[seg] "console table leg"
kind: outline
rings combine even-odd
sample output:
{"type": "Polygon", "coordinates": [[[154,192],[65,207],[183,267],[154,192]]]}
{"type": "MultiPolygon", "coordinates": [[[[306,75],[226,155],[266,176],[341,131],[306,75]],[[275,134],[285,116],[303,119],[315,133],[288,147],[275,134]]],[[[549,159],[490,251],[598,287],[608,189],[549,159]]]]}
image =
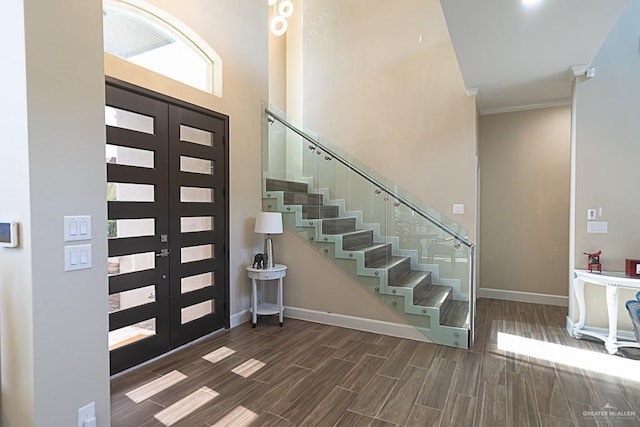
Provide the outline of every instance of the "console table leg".
{"type": "Polygon", "coordinates": [[[608,284],[606,290],[606,297],[608,314],[609,332],[605,345],[606,350],[611,354],[615,354],[618,350],[617,341],[617,328],[618,306],[618,287],[614,285],[608,284]]]}
{"type": "Polygon", "coordinates": [[[252,315],[252,327],[255,328],[257,324],[257,286],[256,279],[252,279],[252,308],[253,306],[252,315]]]}
{"type": "Polygon", "coordinates": [[[283,279],[284,278],[280,277],[278,283],[278,296],[279,318],[279,326],[282,327],[283,325],[283,309],[284,311],[283,302],[283,279]]]}
{"type": "Polygon", "coordinates": [[[580,336],[578,330],[584,327],[585,322],[586,318],[586,308],[584,291],[585,281],[578,277],[574,281],[574,288],[578,305],[579,317],[578,322],[574,324],[573,331],[574,337],[579,338],[580,336]]]}

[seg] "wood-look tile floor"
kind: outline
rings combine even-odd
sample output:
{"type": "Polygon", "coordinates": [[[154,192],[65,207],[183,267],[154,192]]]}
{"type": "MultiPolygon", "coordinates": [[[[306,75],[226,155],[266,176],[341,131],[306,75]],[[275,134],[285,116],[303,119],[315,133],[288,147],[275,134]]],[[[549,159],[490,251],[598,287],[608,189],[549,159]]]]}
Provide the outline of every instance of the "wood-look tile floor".
{"type": "Polygon", "coordinates": [[[477,302],[476,346],[470,351],[289,319],[281,329],[273,318],[263,318],[255,330],[248,323],[226,331],[111,380],[111,421],[113,426],[270,426],[559,426],[640,426],[640,383],[627,378],[628,371],[640,371],[640,361],[608,355],[600,342],[572,339],[565,330],[566,308],[486,299],[477,302]],[[596,365],[585,365],[593,356],[596,365]]]}

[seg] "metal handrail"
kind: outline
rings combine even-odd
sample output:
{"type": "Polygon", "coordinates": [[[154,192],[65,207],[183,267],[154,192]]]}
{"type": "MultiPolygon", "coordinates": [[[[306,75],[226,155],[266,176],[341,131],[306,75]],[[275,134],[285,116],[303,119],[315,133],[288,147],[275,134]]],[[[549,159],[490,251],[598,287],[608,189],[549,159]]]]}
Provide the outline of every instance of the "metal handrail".
{"type": "Polygon", "coordinates": [[[475,305],[476,263],[475,252],[476,246],[465,237],[459,234],[426,212],[425,212],[384,185],[328,148],[321,143],[314,137],[297,128],[279,115],[268,108],[265,108],[265,113],[281,123],[286,127],[312,144],[316,150],[319,148],[358,175],[370,183],[377,187],[387,194],[406,206],[425,219],[469,248],[469,325],[468,348],[472,348],[475,343],[475,305]]]}
{"type": "Polygon", "coordinates": [[[423,211],[412,203],[402,197],[369,175],[335,153],[322,144],[315,138],[309,135],[291,124],[285,119],[281,117],[266,107],[265,112],[270,116],[306,140],[318,147],[345,166],[364,179],[374,185],[384,190],[387,194],[406,206],[423,218],[453,237],[461,243],[470,248],[476,246],[466,238],[448,227],[429,214],[423,211]]]}

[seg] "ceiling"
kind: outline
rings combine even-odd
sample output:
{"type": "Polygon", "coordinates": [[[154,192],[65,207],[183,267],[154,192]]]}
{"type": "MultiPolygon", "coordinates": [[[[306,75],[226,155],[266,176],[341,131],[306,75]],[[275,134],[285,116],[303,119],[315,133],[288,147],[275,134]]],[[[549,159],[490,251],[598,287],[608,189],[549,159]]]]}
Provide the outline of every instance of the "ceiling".
{"type": "Polygon", "coordinates": [[[441,0],[442,6],[466,87],[471,92],[479,88],[477,100],[480,113],[484,114],[565,103],[570,99],[571,93],[570,67],[589,65],[627,4],[629,0],[541,0],[534,4],[526,5],[520,0],[483,0],[479,1],[441,0]]]}

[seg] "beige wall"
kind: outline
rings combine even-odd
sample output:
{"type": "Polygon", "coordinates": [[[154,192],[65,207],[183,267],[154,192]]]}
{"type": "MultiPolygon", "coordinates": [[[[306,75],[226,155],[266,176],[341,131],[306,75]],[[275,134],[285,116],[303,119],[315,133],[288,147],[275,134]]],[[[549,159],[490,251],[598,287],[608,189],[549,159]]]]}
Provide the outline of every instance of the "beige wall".
{"type": "Polygon", "coordinates": [[[475,239],[475,193],[476,117],[475,98],[467,96],[439,0],[408,0],[391,3],[380,0],[306,0],[303,5],[304,124],[329,142],[338,146],[451,218],[452,203],[465,203],[465,214],[453,218],[469,230],[471,239],[475,239]]]}
{"type": "Polygon", "coordinates": [[[571,109],[567,106],[481,116],[479,127],[480,140],[479,155],[482,171],[480,206],[480,231],[482,238],[480,269],[480,287],[492,289],[562,296],[567,296],[566,275],[568,268],[571,109]]]}
{"type": "Polygon", "coordinates": [[[96,403],[98,425],[109,426],[109,398],[107,332],[106,224],[104,146],[104,86],[102,40],[102,13],[100,1],[48,2],[25,0],[5,3],[0,20],[1,44],[4,57],[2,72],[3,95],[0,99],[0,114],[3,118],[3,137],[0,141],[3,165],[0,169],[0,180],[4,185],[0,195],[0,217],[19,221],[21,227],[21,247],[13,249],[0,248],[0,322],[2,426],[76,426],[77,409],[92,401],[96,403]],[[63,215],[91,215],[93,269],[64,273],[63,215]]]}
{"type": "MultiPolygon", "coordinates": [[[[640,170],[637,160],[640,156],[640,125],[638,120],[640,84],[638,46],[640,14],[640,1],[632,0],[591,64],[596,70],[595,78],[587,80],[582,77],[578,79],[575,96],[576,100],[575,241],[575,250],[573,254],[576,268],[586,268],[586,258],[582,252],[601,250],[604,269],[610,271],[624,271],[624,263],[627,258],[640,259],[640,222],[638,218],[640,203],[635,195],[640,177],[640,170]],[[586,232],[587,225],[586,214],[588,208],[603,209],[597,220],[608,222],[608,234],[590,234],[586,232]]],[[[586,322],[593,326],[603,326],[607,324],[604,306],[604,288],[589,289],[588,310],[590,315],[586,322]]],[[[623,306],[624,301],[632,297],[633,292],[623,292],[620,297],[619,322],[621,327],[630,329],[630,322],[623,306]]],[[[571,314],[574,318],[578,315],[575,305],[571,314]]]]}
{"type": "Polygon", "coordinates": [[[285,234],[274,238],[274,245],[276,250],[277,262],[282,262],[288,265],[287,276],[285,280],[284,297],[285,306],[341,314],[396,323],[406,323],[404,319],[392,311],[389,305],[376,297],[374,293],[353,281],[348,275],[331,261],[325,258],[320,250],[307,244],[303,240],[287,230],[285,234]]]}
{"type": "Polygon", "coordinates": [[[261,101],[268,98],[268,10],[265,4],[253,0],[215,1],[187,1],[153,0],[148,2],[176,17],[203,38],[223,59],[223,97],[219,98],[187,86],[112,56],[106,54],[105,69],[106,74],[230,116],[230,191],[230,261],[231,315],[236,314],[249,307],[250,287],[244,268],[252,259],[257,246],[256,236],[253,232],[253,219],[261,207],[261,163],[259,154],[261,141],[261,101]]]}

